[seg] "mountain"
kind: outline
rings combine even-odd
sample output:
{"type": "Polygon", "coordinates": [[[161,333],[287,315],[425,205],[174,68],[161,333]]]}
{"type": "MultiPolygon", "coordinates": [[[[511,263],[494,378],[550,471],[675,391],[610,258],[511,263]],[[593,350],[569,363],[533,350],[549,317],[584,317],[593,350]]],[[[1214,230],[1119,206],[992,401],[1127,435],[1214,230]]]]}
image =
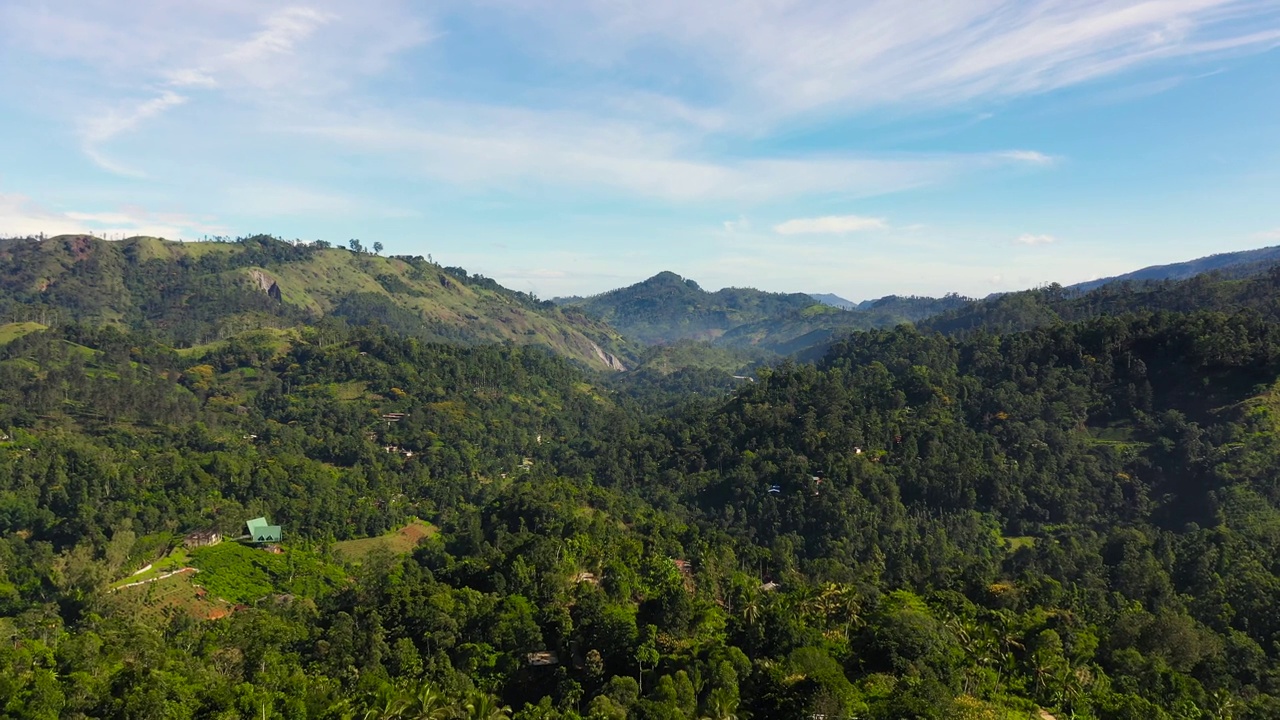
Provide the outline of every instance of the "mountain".
{"type": "Polygon", "coordinates": [[[1258,265],[1234,265],[1234,269],[1253,268],[1252,274],[1241,277],[1231,277],[1219,269],[1179,280],[1118,281],[1087,290],[1052,285],[1042,288],[992,296],[926,319],[919,324],[922,328],[948,334],[979,330],[990,333],[1016,332],[1067,322],[1134,313],[1186,313],[1198,311],[1216,312],[1228,315],[1246,311],[1280,321],[1280,270],[1274,268],[1265,272],[1256,272],[1258,265]]]}
{"type": "Polygon", "coordinates": [[[740,325],[777,316],[815,305],[813,298],[801,293],[783,294],[744,288],[727,288],[714,292],[706,292],[697,283],[670,272],[662,272],[640,283],[587,298],[561,298],[562,307],[576,307],[604,320],[623,334],[646,344],[667,343],[685,339],[711,340],[740,325]]]}
{"type": "MultiPolygon", "coordinates": [[[[3,718],[476,717],[527,720],[749,718],[915,718],[1272,719],[1280,717],[1280,485],[1280,270],[1236,280],[1209,273],[1182,281],[1119,283],[1086,293],[1053,286],[972,303],[962,298],[937,319],[843,336],[816,362],[757,366],[747,354],[692,339],[644,348],[638,371],[605,376],[548,349],[501,342],[424,342],[425,308],[477,309],[476,328],[491,328],[490,299],[541,314],[545,305],[456,268],[314,248],[315,254],[253,238],[228,247],[181,248],[149,242],[18,249],[0,272],[0,705],[3,718]],[[283,529],[270,545],[237,536],[254,517],[283,529]],[[174,347],[169,339],[190,334],[214,341],[174,347]]],[[[799,319],[834,326],[872,313],[809,305],[799,319]]],[[[878,312],[934,311],[929,301],[887,300],[878,312]]]]}
{"type": "Polygon", "coordinates": [[[255,327],[291,327],[334,315],[356,324],[379,321],[403,333],[425,339],[468,344],[502,342],[544,346],[597,369],[622,369],[631,356],[627,344],[615,330],[571,307],[562,308],[504,288],[490,279],[409,256],[383,257],[324,246],[296,245],[261,235],[232,242],[179,243],[144,236],[111,242],[88,236],[62,236],[40,241],[32,239],[0,239],[0,321],[113,323],[154,333],[180,348],[212,342],[255,327]]]}
{"type": "Polygon", "coordinates": [[[809,296],[814,300],[825,305],[846,310],[851,310],[857,308],[857,303],[845,299],[837,295],[829,293],[810,293],[809,296]]]}
{"type": "Polygon", "coordinates": [[[974,300],[954,294],[938,298],[890,296],[860,303],[851,310],[843,310],[827,304],[816,305],[782,315],[744,324],[730,330],[715,341],[717,345],[734,348],[755,348],[779,355],[791,355],[818,346],[823,347],[834,338],[856,331],[890,327],[905,323],[913,323],[970,305],[974,300]]]}
{"type": "Polygon", "coordinates": [[[1280,245],[1252,250],[1217,254],[1184,262],[1146,267],[1129,273],[1072,285],[1072,289],[1087,291],[1112,283],[1126,281],[1178,280],[1213,271],[1220,271],[1230,276],[1241,277],[1261,272],[1280,261],[1280,245]]]}

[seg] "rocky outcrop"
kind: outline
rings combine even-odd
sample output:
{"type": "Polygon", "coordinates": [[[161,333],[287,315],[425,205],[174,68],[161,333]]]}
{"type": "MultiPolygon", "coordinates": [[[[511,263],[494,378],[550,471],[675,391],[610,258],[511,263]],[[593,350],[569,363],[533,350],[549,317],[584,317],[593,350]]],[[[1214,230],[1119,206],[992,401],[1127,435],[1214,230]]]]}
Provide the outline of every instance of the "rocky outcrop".
{"type": "Polygon", "coordinates": [[[628,369],[616,356],[606,352],[593,342],[591,348],[599,359],[608,367],[613,370],[622,372],[628,369]]]}
{"type": "Polygon", "coordinates": [[[260,270],[255,269],[250,271],[250,277],[257,286],[270,297],[278,302],[282,300],[282,293],[276,281],[268,274],[260,270]]]}

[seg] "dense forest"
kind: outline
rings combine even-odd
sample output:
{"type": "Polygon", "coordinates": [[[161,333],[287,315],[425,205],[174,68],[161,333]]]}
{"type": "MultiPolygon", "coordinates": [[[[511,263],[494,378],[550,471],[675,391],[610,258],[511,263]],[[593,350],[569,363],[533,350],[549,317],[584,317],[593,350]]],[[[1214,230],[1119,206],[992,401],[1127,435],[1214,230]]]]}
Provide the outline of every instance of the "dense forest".
{"type": "MultiPolygon", "coordinates": [[[[743,358],[727,351],[700,365],[678,363],[682,345],[643,355],[649,369],[607,376],[539,345],[441,342],[374,316],[325,312],[186,345],[174,338],[217,324],[216,302],[166,323],[128,318],[170,317],[144,303],[107,317],[0,325],[0,718],[451,718],[728,720],[732,718],[1250,720],[1280,717],[1280,357],[1279,274],[1107,287],[1088,295],[1052,287],[956,307],[932,321],[841,336],[813,363],[786,361],[735,378],[743,358]],[[255,516],[284,528],[275,551],[236,540],[255,516]],[[186,548],[183,537],[197,529],[221,533],[221,544],[186,548]]],[[[101,280],[90,272],[55,301],[11,294],[9,309],[72,307],[101,280]]],[[[460,284],[492,282],[448,271],[460,284]]]]}

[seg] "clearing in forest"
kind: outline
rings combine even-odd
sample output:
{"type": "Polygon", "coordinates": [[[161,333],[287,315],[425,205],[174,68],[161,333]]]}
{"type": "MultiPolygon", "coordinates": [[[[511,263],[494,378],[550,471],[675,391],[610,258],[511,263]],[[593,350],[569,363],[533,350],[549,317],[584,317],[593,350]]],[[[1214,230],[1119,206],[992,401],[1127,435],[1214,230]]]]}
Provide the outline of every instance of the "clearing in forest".
{"type": "Polygon", "coordinates": [[[344,541],[333,544],[335,553],[349,561],[360,562],[377,548],[383,547],[395,554],[411,552],[421,540],[435,534],[439,530],[435,526],[422,520],[414,519],[405,526],[376,537],[344,541]]]}

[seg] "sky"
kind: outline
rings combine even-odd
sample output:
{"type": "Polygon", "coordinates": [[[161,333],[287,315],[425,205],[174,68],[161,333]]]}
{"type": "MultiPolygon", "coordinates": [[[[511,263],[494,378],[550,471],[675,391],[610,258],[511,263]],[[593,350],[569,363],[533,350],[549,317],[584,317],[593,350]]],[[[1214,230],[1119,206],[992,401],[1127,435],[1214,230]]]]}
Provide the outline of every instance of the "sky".
{"type": "Polygon", "coordinates": [[[987,293],[1104,277],[1149,265],[1280,243],[1280,4],[1273,0],[442,0],[303,0],[3,0],[0,11],[0,235],[87,232],[111,238],[142,234],[185,240],[267,233],[288,239],[381,242],[387,254],[428,255],[541,297],[602,292],[670,269],[707,287],[748,286],[777,291],[832,292],[856,301],[891,294],[987,293]]]}

